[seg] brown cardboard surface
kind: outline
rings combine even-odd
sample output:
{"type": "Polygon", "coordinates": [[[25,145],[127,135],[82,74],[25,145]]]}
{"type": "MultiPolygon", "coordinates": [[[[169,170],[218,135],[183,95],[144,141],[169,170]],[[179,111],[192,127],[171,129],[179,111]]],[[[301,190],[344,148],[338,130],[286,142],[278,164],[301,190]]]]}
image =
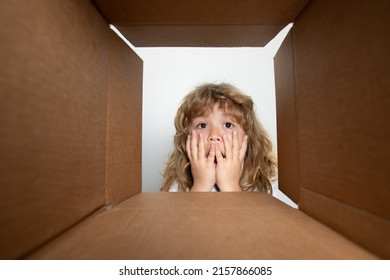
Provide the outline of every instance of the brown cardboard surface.
{"type": "Polygon", "coordinates": [[[277,109],[278,161],[278,177],[279,189],[296,203],[299,201],[299,163],[298,144],[296,110],[295,89],[295,76],[292,34],[293,33],[289,32],[274,58],[275,84],[275,90],[277,109]]]}
{"type": "Polygon", "coordinates": [[[378,226],[367,229],[363,240],[360,232],[356,228],[356,224],[371,225],[378,219],[384,219],[386,237],[380,240],[390,243],[388,228],[390,217],[390,190],[389,186],[390,138],[389,122],[390,116],[389,52],[390,42],[388,34],[390,1],[369,2],[365,1],[338,1],[337,6],[325,0],[317,0],[310,3],[294,24],[293,31],[295,68],[296,72],[296,99],[298,118],[298,133],[300,177],[300,187],[328,197],[327,201],[337,201],[337,203],[323,204],[323,209],[330,209],[330,205],[335,206],[331,213],[345,213],[343,220],[338,216],[332,216],[326,211],[319,212],[316,208],[318,199],[308,195],[299,200],[305,211],[314,215],[321,222],[333,226],[356,242],[360,242],[374,251],[379,255],[388,257],[388,248],[378,245],[372,236],[382,235],[378,226]],[[349,207],[359,209],[368,215],[352,215],[349,207]]]}
{"type": "Polygon", "coordinates": [[[193,46],[200,47],[263,47],[286,26],[284,25],[195,25],[164,25],[130,26],[116,25],[117,29],[136,47],[189,47],[193,46]]]}
{"type": "Polygon", "coordinates": [[[214,1],[202,0],[198,1],[186,0],[175,0],[147,2],[143,1],[130,1],[118,0],[114,1],[97,0],[93,1],[107,21],[116,26],[132,44],[138,47],[165,46],[227,47],[238,47],[247,46],[258,47],[263,46],[269,41],[286,25],[294,20],[309,0],[296,0],[292,1],[284,0],[220,0],[214,1]]]}
{"type": "MultiPolygon", "coordinates": [[[[390,154],[388,122],[389,116],[388,49],[389,1],[340,1],[336,4],[323,0],[311,1],[293,26],[293,58],[287,40],[278,56],[287,61],[277,63],[279,97],[292,88],[293,76],[281,69],[295,70],[295,95],[299,164],[298,171],[286,165],[279,171],[293,199],[299,197],[293,185],[300,185],[299,205],[317,221],[263,193],[136,193],[140,191],[141,96],[142,62],[116,38],[90,1],[23,1],[23,5],[8,0],[0,2],[0,60],[2,64],[0,79],[0,194],[3,200],[0,209],[0,258],[65,259],[367,259],[376,257],[353,243],[358,242],[381,257],[389,257],[390,190],[387,186],[390,154]],[[133,195],[115,207],[96,212],[104,203],[113,204],[133,195]],[[345,236],[341,236],[326,226],[330,226],[345,236]]],[[[141,1],[102,1],[95,1],[106,18],[122,31],[130,30],[131,41],[141,37],[139,44],[168,44],[199,46],[241,46],[263,41],[296,17],[308,1],[303,0],[289,1],[161,1],[151,7],[141,1]],[[115,22],[104,12],[112,9],[114,17],[131,19],[131,23],[115,22]],[[179,38],[183,32],[190,34],[179,38]]],[[[290,101],[278,99],[278,118],[290,121],[277,121],[282,133],[294,134],[292,94],[286,94],[290,101]]],[[[286,145],[289,154],[282,152],[282,165],[297,156],[286,145]]],[[[294,140],[283,142],[295,149],[294,140]]]]}
{"type": "Polygon", "coordinates": [[[311,216],[323,222],[348,238],[355,241],[363,247],[385,259],[390,259],[390,244],[389,240],[390,232],[390,224],[389,220],[360,209],[307,189],[302,188],[301,191],[302,202],[300,205],[300,209],[306,212],[311,216]]]}
{"type": "Polygon", "coordinates": [[[195,1],[189,0],[175,0],[155,1],[152,3],[145,1],[107,0],[93,0],[101,13],[111,24],[128,25],[165,25],[169,24],[180,25],[203,25],[214,24],[223,25],[258,24],[256,25],[270,24],[285,25],[295,20],[299,13],[310,0],[223,0],[199,0],[195,1]]]}
{"type": "Polygon", "coordinates": [[[142,157],[142,78],[143,62],[116,34],[112,33],[110,49],[110,63],[107,116],[107,140],[106,155],[107,159],[106,174],[106,204],[114,204],[134,195],[142,191],[141,187],[142,183],[141,163],[142,157]]]}
{"type": "Polygon", "coordinates": [[[0,84],[0,195],[0,258],[16,258],[20,257],[66,229],[104,204],[105,164],[105,148],[107,68],[107,25],[89,1],[22,1],[0,1],[0,59],[1,63],[0,84]]]}
{"type": "Polygon", "coordinates": [[[265,193],[141,193],[109,209],[93,216],[34,254],[29,256],[30,259],[370,259],[375,257],[330,229],[301,212],[286,205],[265,193]]]}

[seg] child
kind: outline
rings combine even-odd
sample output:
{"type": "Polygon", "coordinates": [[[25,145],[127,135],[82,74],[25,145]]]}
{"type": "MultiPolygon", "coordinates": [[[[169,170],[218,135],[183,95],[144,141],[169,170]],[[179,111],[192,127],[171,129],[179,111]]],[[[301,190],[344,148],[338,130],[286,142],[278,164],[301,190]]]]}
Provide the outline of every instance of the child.
{"type": "Polygon", "coordinates": [[[270,180],[276,174],[276,161],[272,151],[272,143],[262,125],[257,121],[253,107],[252,99],[242,93],[235,87],[227,83],[217,84],[210,83],[199,86],[185,97],[177,112],[175,119],[176,133],[174,137],[174,149],[167,162],[163,177],[162,191],[197,191],[201,192],[216,191],[256,191],[263,190],[272,194],[272,188],[270,180]]]}

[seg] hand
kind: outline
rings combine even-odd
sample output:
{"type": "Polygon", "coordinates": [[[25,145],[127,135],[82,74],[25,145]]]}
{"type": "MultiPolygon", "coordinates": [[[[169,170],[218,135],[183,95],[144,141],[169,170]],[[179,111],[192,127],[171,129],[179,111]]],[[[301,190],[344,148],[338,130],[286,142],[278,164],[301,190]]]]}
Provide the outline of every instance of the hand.
{"type": "Polygon", "coordinates": [[[215,185],[216,181],[215,162],[214,164],[215,156],[215,145],[211,146],[209,154],[206,159],[205,154],[205,144],[203,135],[199,132],[199,141],[196,131],[192,131],[192,134],[188,136],[186,144],[186,148],[187,154],[189,158],[191,166],[191,170],[194,181],[191,191],[211,191],[212,187],[215,185]]]}
{"type": "Polygon", "coordinates": [[[229,138],[225,133],[223,136],[223,142],[225,149],[225,159],[223,156],[220,148],[217,144],[216,151],[217,166],[216,169],[216,182],[221,192],[222,191],[242,191],[239,183],[243,168],[245,155],[247,150],[248,135],[245,135],[241,143],[239,143],[238,135],[236,131],[233,131],[232,135],[229,138]]]}

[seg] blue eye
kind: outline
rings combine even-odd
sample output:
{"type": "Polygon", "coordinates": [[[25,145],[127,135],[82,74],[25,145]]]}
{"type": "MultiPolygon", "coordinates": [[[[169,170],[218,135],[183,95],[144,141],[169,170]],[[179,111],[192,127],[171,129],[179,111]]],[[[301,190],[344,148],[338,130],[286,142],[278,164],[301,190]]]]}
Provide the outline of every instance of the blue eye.
{"type": "Polygon", "coordinates": [[[229,129],[234,128],[234,124],[233,124],[229,122],[227,122],[227,124],[226,122],[224,126],[229,129]]]}

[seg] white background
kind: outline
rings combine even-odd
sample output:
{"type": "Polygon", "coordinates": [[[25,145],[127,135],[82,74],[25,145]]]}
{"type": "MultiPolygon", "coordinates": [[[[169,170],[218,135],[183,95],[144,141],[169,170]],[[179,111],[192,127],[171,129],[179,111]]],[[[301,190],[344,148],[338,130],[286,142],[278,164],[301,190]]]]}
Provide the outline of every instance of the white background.
{"type": "Polygon", "coordinates": [[[222,280],[249,280],[270,279],[274,280],[293,279],[308,280],[351,279],[358,280],[363,279],[388,280],[390,275],[389,260],[384,260],[370,261],[366,260],[362,261],[357,260],[331,261],[308,260],[304,261],[292,260],[212,260],[206,261],[194,260],[190,261],[180,260],[157,260],[145,261],[123,260],[109,261],[111,260],[93,261],[89,260],[83,261],[72,260],[66,261],[32,261],[16,260],[10,261],[4,260],[0,262],[0,279],[15,280],[26,279],[30,280],[34,279],[41,280],[51,279],[62,280],[77,279],[112,280],[139,279],[152,280],[157,279],[178,280],[182,279],[189,280],[217,279],[222,280]],[[158,268],[169,269],[178,268],[181,272],[185,269],[202,269],[203,273],[191,276],[179,275],[174,276],[120,275],[120,271],[123,267],[134,269],[139,268],[148,269],[158,268]],[[249,270],[253,267],[268,267],[272,271],[272,275],[236,275],[213,275],[214,267],[225,271],[225,268],[238,267],[245,268],[249,270]]]}
{"type": "MultiPolygon", "coordinates": [[[[227,82],[233,84],[245,93],[253,98],[258,118],[268,132],[274,144],[274,151],[277,152],[276,143],[276,113],[273,58],[291,26],[291,24],[284,29],[269,43],[263,48],[136,48],[127,42],[132,48],[144,61],[143,92],[142,159],[142,188],[144,192],[159,191],[162,184],[162,175],[166,161],[173,147],[173,137],[175,133],[174,124],[174,117],[183,97],[191,91],[198,85],[207,82],[227,82]]],[[[285,202],[290,204],[290,200],[277,190],[274,190],[274,195],[285,202]]]]}

